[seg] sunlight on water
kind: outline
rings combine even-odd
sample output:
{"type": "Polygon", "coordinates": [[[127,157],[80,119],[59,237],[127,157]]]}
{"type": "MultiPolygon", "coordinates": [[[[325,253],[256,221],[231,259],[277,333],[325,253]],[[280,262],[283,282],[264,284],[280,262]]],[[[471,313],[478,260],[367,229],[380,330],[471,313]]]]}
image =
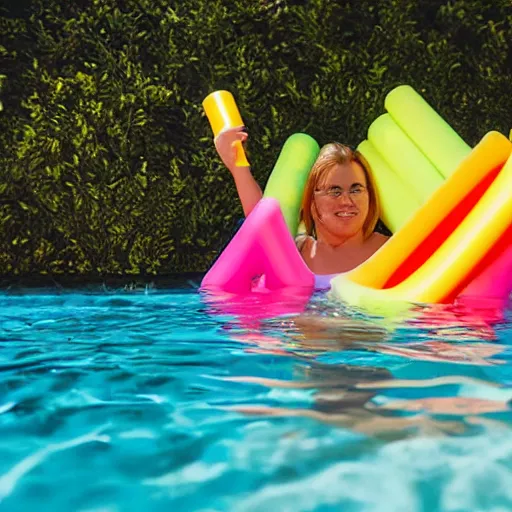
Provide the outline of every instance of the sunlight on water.
{"type": "Polygon", "coordinates": [[[2,510],[157,511],[323,511],[327,510],[428,511],[508,510],[512,508],[511,357],[512,326],[509,311],[475,310],[462,305],[418,308],[409,317],[391,321],[348,310],[317,295],[310,303],[300,297],[254,297],[242,300],[231,297],[217,298],[182,289],[85,292],[26,291],[0,294],[0,505],[2,510]]]}

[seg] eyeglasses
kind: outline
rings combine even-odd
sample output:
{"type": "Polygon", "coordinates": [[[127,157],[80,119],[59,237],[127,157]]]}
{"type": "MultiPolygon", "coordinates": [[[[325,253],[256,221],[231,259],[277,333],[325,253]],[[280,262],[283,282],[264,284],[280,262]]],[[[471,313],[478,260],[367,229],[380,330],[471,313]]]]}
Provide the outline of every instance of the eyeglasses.
{"type": "MultiPolygon", "coordinates": [[[[335,186],[330,188],[326,190],[315,190],[315,194],[324,196],[329,198],[335,200],[341,197],[345,192],[342,188],[335,186]]],[[[362,197],[367,191],[366,187],[359,185],[354,185],[347,192],[350,199],[356,201],[362,197]]]]}

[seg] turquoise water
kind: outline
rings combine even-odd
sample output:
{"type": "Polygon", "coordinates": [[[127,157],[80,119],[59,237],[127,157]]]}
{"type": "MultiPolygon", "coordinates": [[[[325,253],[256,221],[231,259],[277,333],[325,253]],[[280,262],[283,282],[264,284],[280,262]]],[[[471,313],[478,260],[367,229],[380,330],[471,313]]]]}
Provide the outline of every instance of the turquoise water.
{"type": "Polygon", "coordinates": [[[511,359],[512,325],[508,310],[502,320],[493,313],[443,307],[419,310],[406,320],[390,322],[341,308],[318,295],[307,305],[294,302],[274,307],[245,301],[218,306],[192,289],[160,290],[146,289],[126,291],[4,291],[0,296],[0,510],[105,511],[362,511],[503,511],[512,509],[511,359]],[[251,307],[260,314],[258,319],[250,316],[251,307]],[[268,319],[274,310],[283,315],[268,319]]]}

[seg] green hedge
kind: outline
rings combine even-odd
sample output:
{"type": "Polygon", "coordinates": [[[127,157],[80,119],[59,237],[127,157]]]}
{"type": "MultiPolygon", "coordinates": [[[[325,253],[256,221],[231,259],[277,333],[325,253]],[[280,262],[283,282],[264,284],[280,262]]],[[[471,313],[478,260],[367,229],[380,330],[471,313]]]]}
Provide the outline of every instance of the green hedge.
{"type": "Polygon", "coordinates": [[[294,132],[306,131],[322,144],[333,139],[355,144],[362,140],[370,123],[382,112],[384,97],[393,87],[405,83],[414,86],[472,146],[484,133],[494,128],[508,135],[510,127],[509,89],[512,82],[512,18],[509,0],[433,1],[419,2],[415,0],[329,1],[165,0],[95,1],[39,0],[27,3],[27,11],[4,10],[0,23],[0,56],[8,64],[0,82],[3,110],[0,115],[0,274],[150,275],[206,270],[242,215],[231,177],[216,158],[209,126],[200,106],[204,97],[215,89],[230,89],[235,95],[250,134],[249,156],[257,178],[263,186],[285,139],[294,132]]]}

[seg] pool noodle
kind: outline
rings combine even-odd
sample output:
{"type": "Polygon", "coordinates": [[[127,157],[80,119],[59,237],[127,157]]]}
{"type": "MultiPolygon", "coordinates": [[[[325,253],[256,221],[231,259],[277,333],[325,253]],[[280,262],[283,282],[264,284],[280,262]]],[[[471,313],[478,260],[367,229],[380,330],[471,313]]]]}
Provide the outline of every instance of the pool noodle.
{"type": "Polygon", "coordinates": [[[467,157],[471,149],[455,131],[411,86],[402,85],[389,92],[385,100],[385,107],[394,121],[420,150],[445,179],[451,175],[463,159],[467,157]]]}
{"type": "Polygon", "coordinates": [[[278,199],[268,197],[261,199],[245,220],[241,227],[202,280],[201,288],[205,290],[242,294],[246,293],[281,290],[285,288],[292,288],[301,292],[312,293],[314,286],[314,276],[305,263],[298,250],[283,217],[278,199]],[[264,286],[258,279],[261,275],[265,275],[264,286]]]}
{"type": "MultiPolygon", "coordinates": [[[[455,131],[446,122],[412,87],[404,85],[394,89],[386,96],[385,105],[392,118],[435,166],[445,179],[469,153],[471,149],[455,131]]],[[[512,248],[501,242],[499,247],[494,248],[491,256],[485,259],[485,265],[480,267],[478,272],[473,272],[473,279],[460,296],[496,298],[503,302],[507,300],[512,288],[512,248]]],[[[383,202],[382,218],[392,232],[396,232],[399,228],[414,212],[414,207],[407,208],[399,202],[383,202]]],[[[378,182],[381,172],[388,176],[390,168],[381,169],[385,163],[378,153],[374,154],[373,148],[368,149],[364,146],[370,141],[364,141],[361,145],[361,151],[369,161],[378,182]]],[[[410,189],[409,194],[415,193],[410,189]]],[[[403,198],[408,197],[404,192],[403,198]]]]}
{"type": "Polygon", "coordinates": [[[512,159],[510,158],[476,205],[455,229],[445,234],[446,240],[437,240],[438,248],[418,269],[414,270],[397,285],[384,289],[386,283],[413,252],[459,204],[485,178],[491,177],[494,170],[500,167],[510,155],[512,145],[504,136],[496,132],[491,132],[484,137],[451,177],[414,215],[394,237],[367,261],[351,272],[340,275],[331,281],[333,295],[352,303],[361,301],[375,304],[384,301],[393,299],[417,302],[438,302],[451,298],[454,292],[468,283],[464,281],[506,230],[512,219],[512,198],[508,192],[512,186],[512,159]]]}
{"type": "Polygon", "coordinates": [[[358,146],[358,150],[365,156],[372,169],[381,208],[381,218],[388,229],[395,233],[412,214],[421,206],[422,202],[416,196],[410,186],[406,183],[392,170],[369,140],[365,140],[358,146]]]}
{"type": "Polygon", "coordinates": [[[496,132],[491,132],[484,137],[467,158],[462,161],[455,175],[451,177],[449,186],[443,185],[443,189],[437,190],[428,203],[423,205],[398,233],[391,238],[377,253],[351,272],[351,278],[366,286],[377,288],[383,287],[403,262],[405,258],[409,257],[425,238],[445,219],[448,214],[456,208],[468,190],[475,188],[484,176],[493,169],[504,164],[508,157],[512,145],[500,134],[496,132]],[[387,262],[383,267],[381,259],[387,262]]]}
{"type": "Polygon", "coordinates": [[[299,222],[299,213],[306,181],[312,166],[317,158],[320,149],[318,143],[309,134],[297,133],[290,136],[284,144],[266,185],[263,196],[264,198],[273,197],[279,202],[286,224],[292,236],[296,236],[299,222]]]}
{"type": "MultiPolygon", "coordinates": [[[[218,90],[208,95],[203,101],[203,108],[206,114],[215,137],[224,129],[243,127],[244,124],[234,98],[232,94],[228,91],[222,90],[218,90]]],[[[236,141],[233,145],[236,150],[236,166],[247,167],[250,165],[248,161],[243,147],[241,141],[236,141]]]]}
{"type": "Polygon", "coordinates": [[[512,158],[473,209],[447,239],[439,249],[427,262],[405,281],[399,284],[393,291],[399,295],[406,296],[414,296],[416,301],[423,302],[443,302],[452,301],[461,290],[468,282],[466,278],[470,275],[472,270],[486,255],[506,230],[512,219],[512,197],[509,192],[512,188],[512,158]]]}
{"type": "Polygon", "coordinates": [[[512,230],[510,227],[507,231],[492,249],[485,260],[481,262],[480,268],[476,268],[475,276],[466,288],[460,293],[459,298],[466,300],[471,299],[493,299],[497,301],[496,307],[504,307],[512,291],[512,230]]]}
{"type": "MultiPolygon", "coordinates": [[[[297,178],[293,172],[288,174],[285,170],[290,168],[286,157],[281,160],[281,156],[288,157],[288,151],[283,151],[274,169],[278,171],[275,175],[274,183],[269,180],[270,187],[267,186],[265,192],[277,196],[278,200],[283,203],[285,208],[288,208],[288,220],[287,224],[291,234],[296,231],[297,222],[293,221],[293,217],[297,218],[304,185],[311,166],[318,152],[318,146],[315,141],[305,134],[295,134],[301,136],[306,137],[305,146],[309,146],[314,150],[309,154],[316,153],[312,159],[307,165],[308,169],[299,173],[299,179],[295,179],[295,184],[291,186],[294,191],[300,190],[300,194],[295,194],[295,198],[286,204],[289,188],[289,182],[290,178],[297,178]],[[281,164],[284,171],[280,171],[281,164]]],[[[400,105],[397,99],[400,95],[404,98],[404,95],[408,96],[410,112],[412,112],[411,104],[416,103],[415,107],[422,107],[424,122],[423,127],[429,126],[430,135],[435,134],[437,129],[440,134],[444,129],[443,142],[446,142],[450,137],[456,141],[451,145],[458,148],[459,156],[466,151],[468,147],[458,136],[413,89],[407,86],[403,86],[392,91],[388,96],[386,104],[396,117],[402,116],[402,126],[404,126],[403,118],[407,122],[414,117],[403,117],[404,111],[399,109],[400,105]]],[[[413,197],[413,193],[410,188],[407,192],[407,185],[400,180],[401,176],[393,176],[394,169],[390,168],[379,153],[372,145],[370,141],[365,141],[360,145],[363,155],[366,149],[366,156],[373,168],[385,168],[384,177],[380,176],[376,177],[377,184],[377,188],[383,188],[383,183],[387,179],[387,185],[388,189],[396,188],[403,184],[402,189],[402,201],[396,200],[400,194],[396,194],[394,201],[387,202],[396,206],[398,203],[403,211],[397,213],[393,210],[387,210],[392,212],[390,217],[396,216],[398,221],[393,221],[383,215],[383,219],[391,229],[396,231],[400,222],[407,215],[411,216],[411,211],[417,206],[410,204],[415,200],[409,201],[409,208],[404,208],[403,204],[405,196],[409,199],[413,197]]],[[[498,291],[497,287],[491,285],[497,277],[503,277],[508,271],[508,275],[512,274],[512,265],[508,256],[512,256],[512,248],[506,246],[500,253],[499,257],[493,259],[488,268],[484,268],[466,288],[464,293],[472,295],[476,294],[489,293],[489,289],[495,294],[502,296],[510,292],[508,284],[502,285],[498,291]]],[[[429,168],[430,161],[436,162],[437,165],[442,168],[444,162],[449,161],[450,157],[454,162],[453,151],[438,152],[438,156],[429,149],[429,144],[421,144],[421,137],[417,137],[420,130],[413,131],[415,127],[413,123],[413,128],[412,137],[416,139],[414,142],[420,146],[422,151],[430,151],[430,160],[426,165],[417,151],[411,150],[418,156],[418,160],[421,168],[429,168]]],[[[394,143],[398,138],[398,148],[401,142],[406,144],[411,141],[406,141],[402,135],[406,136],[394,120],[388,119],[386,122],[390,132],[399,136],[394,138],[394,143]]],[[[377,140],[377,146],[381,143],[379,134],[380,130],[379,124],[382,124],[381,116],[376,124],[377,129],[372,125],[374,134],[373,141],[377,140]]],[[[391,160],[397,146],[382,144],[380,150],[389,155],[389,149],[391,149],[391,160]]],[[[429,172],[423,173],[427,180],[431,180],[431,186],[435,189],[435,183],[433,186],[432,174],[436,180],[436,175],[430,172],[435,167],[431,166],[429,172]]],[[[444,175],[448,175],[448,164],[444,163],[444,175]]],[[[289,150],[289,155],[297,154],[295,148],[289,150]]],[[[417,111],[413,116],[417,119],[419,115],[417,111]]],[[[431,137],[428,142],[436,139],[431,137]]],[[[385,197],[380,191],[381,197],[385,197]]],[[[389,142],[389,132],[387,141],[389,142]]],[[[430,148],[434,145],[430,143],[430,148]]],[[[409,143],[409,152],[411,147],[409,143]]],[[[508,279],[504,281],[508,283],[508,279]]],[[[504,280],[499,281],[503,283],[504,280]]]]}
{"type": "Polygon", "coordinates": [[[368,131],[368,139],[386,162],[414,193],[423,204],[439,186],[443,183],[444,179],[433,165],[394,121],[389,114],[383,114],[373,122],[368,131]]]}
{"type": "MultiPolygon", "coordinates": [[[[380,174],[384,174],[383,180],[389,180],[389,169],[400,177],[406,189],[402,197],[415,196],[421,205],[442,182],[437,174],[444,178],[450,175],[464,157],[472,150],[437,112],[410,86],[404,85],[395,88],[386,95],[385,105],[388,112],[373,122],[368,131],[368,137],[373,143],[371,148],[367,147],[365,140],[361,146],[361,151],[370,163],[374,174],[379,182],[380,174]]],[[[407,220],[416,209],[409,203],[408,209],[398,201],[382,201],[382,219],[394,219],[387,223],[392,232],[396,232],[407,220]]]]}

